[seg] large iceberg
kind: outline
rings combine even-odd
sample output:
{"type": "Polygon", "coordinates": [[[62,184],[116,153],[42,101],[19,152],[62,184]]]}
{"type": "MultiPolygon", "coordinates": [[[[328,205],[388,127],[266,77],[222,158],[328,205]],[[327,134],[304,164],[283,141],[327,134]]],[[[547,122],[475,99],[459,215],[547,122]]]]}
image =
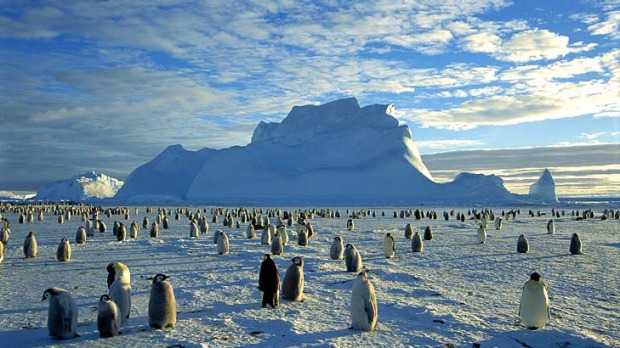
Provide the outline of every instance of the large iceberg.
{"type": "Polygon", "coordinates": [[[295,106],[281,122],[260,122],[255,129],[250,144],[218,150],[205,148],[199,151],[188,151],[177,145],[168,148],[155,158],[132,172],[114,199],[122,203],[142,203],[162,201],[175,201],[199,204],[239,204],[300,205],[304,204],[355,205],[400,205],[431,202],[512,202],[516,198],[507,191],[499,177],[465,173],[451,183],[441,184],[434,182],[431,174],[423,163],[408,126],[400,123],[392,114],[393,105],[373,105],[361,107],[355,98],[347,98],[320,105],[295,106]]]}

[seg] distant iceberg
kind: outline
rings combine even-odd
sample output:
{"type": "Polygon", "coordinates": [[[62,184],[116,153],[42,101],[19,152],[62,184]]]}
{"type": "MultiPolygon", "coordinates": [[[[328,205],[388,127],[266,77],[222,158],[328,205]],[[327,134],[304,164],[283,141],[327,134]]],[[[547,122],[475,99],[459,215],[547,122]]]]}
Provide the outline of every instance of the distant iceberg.
{"type": "Polygon", "coordinates": [[[302,205],[319,204],[342,205],[401,205],[431,202],[454,202],[505,203],[518,200],[504,186],[501,177],[464,173],[450,183],[437,184],[423,162],[407,125],[402,124],[392,115],[393,105],[373,105],[361,107],[355,98],[347,98],[320,105],[295,106],[281,122],[260,122],[255,129],[250,144],[217,150],[207,148],[197,151],[189,151],[178,145],[170,146],[152,160],[133,171],[113,200],[121,203],[178,202],[208,204],[239,204],[302,205]]]}
{"type": "Polygon", "coordinates": [[[76,175],[68,179],[56,181],[44,184],[38,188],[36,196],[32,199],[36,200],[53,201],[86,201],[94,199],[102,199],[114,197],[120,188],[123,186],[124,182],[104,174],[92,171],[90,172],[76,175]]]}
{"type": "Polygon", "coordinates": [[[538,180],[530,186],[528,195],[531,200],[538,202],[549,204],[559,203],[555,190],[555,182],[551,172],[549,169],[545,168],[538,180]]]}

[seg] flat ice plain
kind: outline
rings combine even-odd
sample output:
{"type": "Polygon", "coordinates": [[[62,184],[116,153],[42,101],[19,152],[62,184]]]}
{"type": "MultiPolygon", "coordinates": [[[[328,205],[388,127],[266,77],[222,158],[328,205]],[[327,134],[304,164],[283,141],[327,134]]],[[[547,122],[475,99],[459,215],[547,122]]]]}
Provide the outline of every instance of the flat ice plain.
{"type": "MultiPolygon", "coordinates": [[[[97,232],[82,245],[75,244],[75,231],[86,223],[77,215],[60,225],[52,212],[46,212],[43,221],[20,224],[16,213],[2,212],[11,222],[11,234],[0,270],[0,347],[36,347],[51,346],[74,347],[166,347],[287,347],[471,347],[475,344],[486,347],[620,347],[620,219],[601,220],[602,210],[618,206],[589,205],[563,207],[565,215],[555,219],[556,233],[550,236],[545,229],[553,207],[518,206],[489,208],[499,217],[503,211],[521,210],[515,220],[504,219],[503,230],[497,231],[489,220],[487,244],[477,243],[477,225],[470,215],[462,223],[453,216],[446,222],[442,215],[444,211],[467,214],[468,207],[332,208],[341,212],[342,218],[324,218],[316,215],[310,221],[316,231],[307,248],[298,246],[296,233],[288,226],[291,239],[282,256],[274,256],[282,278],[293,257],[300,256],[305,260],[305,301],[289,302],[283,299],[277,309],[261,308],[261,294],[257,288],[260,263],[271,247],[260,244],[260,230],[254,239],[245,238],[246,223],[239,228],[222,226],[223,216],[213,224],[211,207],[201,206],[186,207],[193,212],[205,210],[210,226],[208,234],[190,239],[188,217],[174,220],[174,207],[163,207],[172,211],[170,229],[159,228],[159,238],[150,238],[148,229],[142,228],[142,219],[146,216],[154,222],[158,206],[148,215],[145,207],[129,207],[130,217],[99,215],[107,226],[107,233],[97,232]],[[344,260],[330,260],[329,249],[335,235],[358,247],[377,294],[379,318],[376,332],[350,331],[349,303],[355,274],[346,272],[344,260]],[[100,338],[96,326],[96,305],[100,295],[106,293],[106,265],[112,261],[124,262],[131,270],[132,302],[131,316],[118,337],[100,338]],[[71,292],[79,308],[79,338],[61,341],[50,338],[46,327],[48,302],[40,302],[44,290],[53,286],[65,288],[71,292]],[[549,288],[552,317],[545,329],[528,331],[519,325],[518,309],[522,286],[532,271],[538,271],[549,288]],[[148,325],[147,311],[151,279],[157,273],[167,273],[174,288],[178,310],[177,326],[171,330],[153,330],[148,325]],[[405,239],[404,228],[410,222],[421,234],[426,226],[431,226],[433,241],[425,241],[423,253],[411,253],[411,240],[405,239]],[[118,242],[112,234],[113,221],[120,220],[128,227],[135,218],[142,229],[137,239],[118,242]],[[438,219],[393,218],[393,213],[405,209],[435,210],[438,219]],[[22,245],[29,230],[35,233],[39,246],[38,256],[32,260],[23,258],[22,245]],[[230,238],[230,255],[218,255],[212,234],[218,229],[224,230],[230,238]],[[69,238],[73,252],[70,262],[55,261],[56,247],[63,236],[69,238]],[[396,257],[388,260],[382,255],[382,241],[387,232],[393,233],[396,241],[396,257]],[[582,238],[584,255],[569,254],[570,236],[576,232],[582,238]],[[515,252],[519,234],[527,235],[531,252],[522,255],[515,252]],[[355,230],[346,230],[348,213],[366,211],[372,214],[355,220],[355,230]],[[596,217],[578,222],[570,212],[592,208],[596,217]],[[532,217],[528,215],[529,209],[546,214],[532,217]]],[[[289,212],[299,207],[282,207],[289,212]]]]}

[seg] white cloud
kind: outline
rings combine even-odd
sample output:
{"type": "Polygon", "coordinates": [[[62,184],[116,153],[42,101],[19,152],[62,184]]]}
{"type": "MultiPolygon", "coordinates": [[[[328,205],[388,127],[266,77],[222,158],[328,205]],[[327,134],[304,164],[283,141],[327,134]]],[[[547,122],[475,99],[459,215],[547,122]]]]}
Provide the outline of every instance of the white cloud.
{"type": "Polygon", "coordinates": [[[497,59],[513,62],[525,62],[556,59],[567,55],[573,53],[588,51],[594,48],[594,44],[585,45],[581,43],[569,44],[569,38],[546,30],[528,30],[514,34],[510,39],[501,43],[496,55],[497,59]]]}
{"type": "Polygon", "coordinates": [[[605,20],[591,24],[587,29],[594,35],[608,35],[615,39],[620,39],[620,11],[612,11],[607,13],[607,17],[605,20]]]}

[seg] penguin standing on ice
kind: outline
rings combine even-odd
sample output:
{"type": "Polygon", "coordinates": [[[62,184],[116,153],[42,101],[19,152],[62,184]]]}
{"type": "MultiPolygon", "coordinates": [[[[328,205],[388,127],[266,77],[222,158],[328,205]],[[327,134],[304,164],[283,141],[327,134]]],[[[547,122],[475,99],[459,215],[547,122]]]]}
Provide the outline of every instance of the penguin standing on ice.
{"type": "Polygon", "coordinates": [[[265,254],[261,266],[259,276],[259,290],[263,292],[262,307],[265,307],[268,303],[273,308],[277,307],[279,300],[280,280],[279,271],[277,266],[269,254],[265,254]]]}
{"type": "Polygon", "coordinates": [[[283,245],[282,240],[278,232],[276,232],[272,241],[271,246],[271,253],[274,255],[282,255],[283,253],[283,245]]]}
{"type": "Polygon", "coordinates": [[[255,231],[254,226],[250,223],[246,229],[246,237],[249,239],[251,239],[255,238],[256,234],[255,231]]]}
{"type": "Polygon", "coordinates": [[[67,290],[55,287],[44,290],[42,301],[49,300],[48,317],[47,324],[50,336],[51,336],[57,339],[68,339],[78,337],[77,331],[78,309],[71,295],[67,290]]]}
{"type": "Polygon", "coordinates": [[[431,241],[433,238],[432,230],[431,230],[430,226],[427,226],[424,231],[424,240],[426,240],[431,241]]]}
{"type": "Polygon", "coordinates": [[[120,317],[118,307],[114,301],[110,299],[109,294],[105,294],[100,297],[98,305],[97,328],[99,332],[101,337],[111,337],[116,336],[120,334],[120,317]]]}
{"type": "Polygon", "coordinates": [[[282,284],[282,294],[285,299],[292,301],[303,301],[304,279],[304,274],[303,270],[304,262],[301,257],[296,257],[291,260],[292,264],[288,267],[282,284]]]}
{"type": "Polygon", "coordinates": [[[229,253],[229,241],[228,237],[224,231],[220,230],[219,231],[219,235],[217,241],[217,246],[218,254],[220,255],[224,255],[229,253]]]}
{"type": "Polygon", "coordinates": [[[4,244],[2,243],[0,243],[0,263],[2,262],[4,258],[5,252],[4,244]]]}
{"type": "Polygon", "coordinates": [[[330,248],[330,257],[334,260],[339,260],[343,259],[344,255],[344,246],[342,238],[340,236],[336,236],[333,240],[332,244],[330,248]]]}
{"type": "Polygon", "coordinates": [[[154,328],[159,329],[174,327],[176,323],[177,306],[172,285],[168,281],[169,277],[164,274],[158,273],[153,279],[148,306],[148,311],[149,325],[154,328]]]}
{"type": "Polygon", "coordinates": [[[107,268],[110,276],[110,269],[113,269],[114,281],[110,284],[110,280],[108,275],[109,291],[109,297],[117,304],[120,313],[121,323],[125,323],[130,316],[131,302],[131,295],[130,272],[128,267],[124,264],[120,262],[116,262],[108,264],[107,268]]]}
{"type": "Polygon", "coordinates": [[[77,229],[76,236],[76,243],[79,244],[84,244],[86,241],[87,235],[86,237],[86,232],[83,226],[81,226],[77,229]]]}
{"type": "Polygon", "coordinates": [[[70,260],[71,256],[71,247],[67,238],[62,238],[57,248],[57,253],[56,255],[57,261],[65,262],[70,260]]]}
{"type": "Polygon", "coordinates": [[[486,230],[484,226],[480,225],[480,226],[477,231],[477,238],[479,243],[481,244],[485,244],[487,239],[487,237],[486,230]]]}
{"type": "Polygon", "coordinates": [[[386,233],[386,236],[384,237],[383,244],[383,252],[386,258],[393,258],[395,254],[395,242],[393,237],[390,233],[386,233]]]}
{"type": "Polygon", "coordinates": [[[347,222],[347,228],[350,232],[351,231],[354,229],[354,221],[352,219],[348,219],[347,222]]]}
{"type": "Polygon", "coordinates": [[[347,244],[345,248],[344,254],[347,272],[360,272],[363,266],[362,262],[362,258],[359,252],[355,246],[351,244],[347,244]]]}
{"type": "Polygon", "coordinates": [[[412,224],[410,223],[408,223],[405,227],[405,229],[404,234],[406,239],[411,239],[413,236],[414,232],[414,228],[412,224]]]}
{"type": "Polygon", "coordinates": [[[547,224],[547,233],[550,234],[554,234],[556,229],[554,221],[551,219],[550,219],[547,224]]]}
{"type": "Polygon", "coordinates": [[[418,232],[416,231],[413,236],[412,239],[412,252],[422,252],[423,250],[423,242],[422,238],[418,232]]]}
{"type": "Polygon", "coordinates": [[[497,231],[501,231],[503,227],[503,221],[502,217],[497,217],[495,220],[495,228],[497,231]]]}
{"type": "Polygon", "coordinates": [[[545,283],[540,280],[540,274],[535,272],[530,275],[530,279],[525,283],[523,287],[519,310],[519,314],[522,324],[527,328],[533,330],[543,328],[550,318],[550,308],[547,287],[545,283]]]}
{"type": "Polygon", "coordinates": [[[271,245],[271,235],[268,229],[266,228],[265,227],[262,231],[261,236],[261,245],[271,245]]]}
{"type": "Polygon", "coordinates": [[[368,278],[365,269],[357,275],[354,284],[351,299],[351,304],[350,308],[351,314],[351,329],[366,331],[373,331],[376,327],[378,316],[378,311],[375,291],[374,287],[368,278]]]}
{"type": "Polygon", "coordinates": [[[570,244],[569,250],[571,254],[575,255],[582,254],[582,243],[577,233],[573,233],[570,244]]]}
{"type": "Polygon", "coordinates": [[[37,254],[38,247],[37,246],[37,242],[34,234],[31,230],[25,239],[23,247],[24,256],[27,258],[35,258],[37,254]]]}
{"type": "Polygon", "coordinates": [[[529,243],[526,237],[522,234],[518,237],[517,246],[517,252],[520,253],[528,253],[529,251],[529,243]]]}

